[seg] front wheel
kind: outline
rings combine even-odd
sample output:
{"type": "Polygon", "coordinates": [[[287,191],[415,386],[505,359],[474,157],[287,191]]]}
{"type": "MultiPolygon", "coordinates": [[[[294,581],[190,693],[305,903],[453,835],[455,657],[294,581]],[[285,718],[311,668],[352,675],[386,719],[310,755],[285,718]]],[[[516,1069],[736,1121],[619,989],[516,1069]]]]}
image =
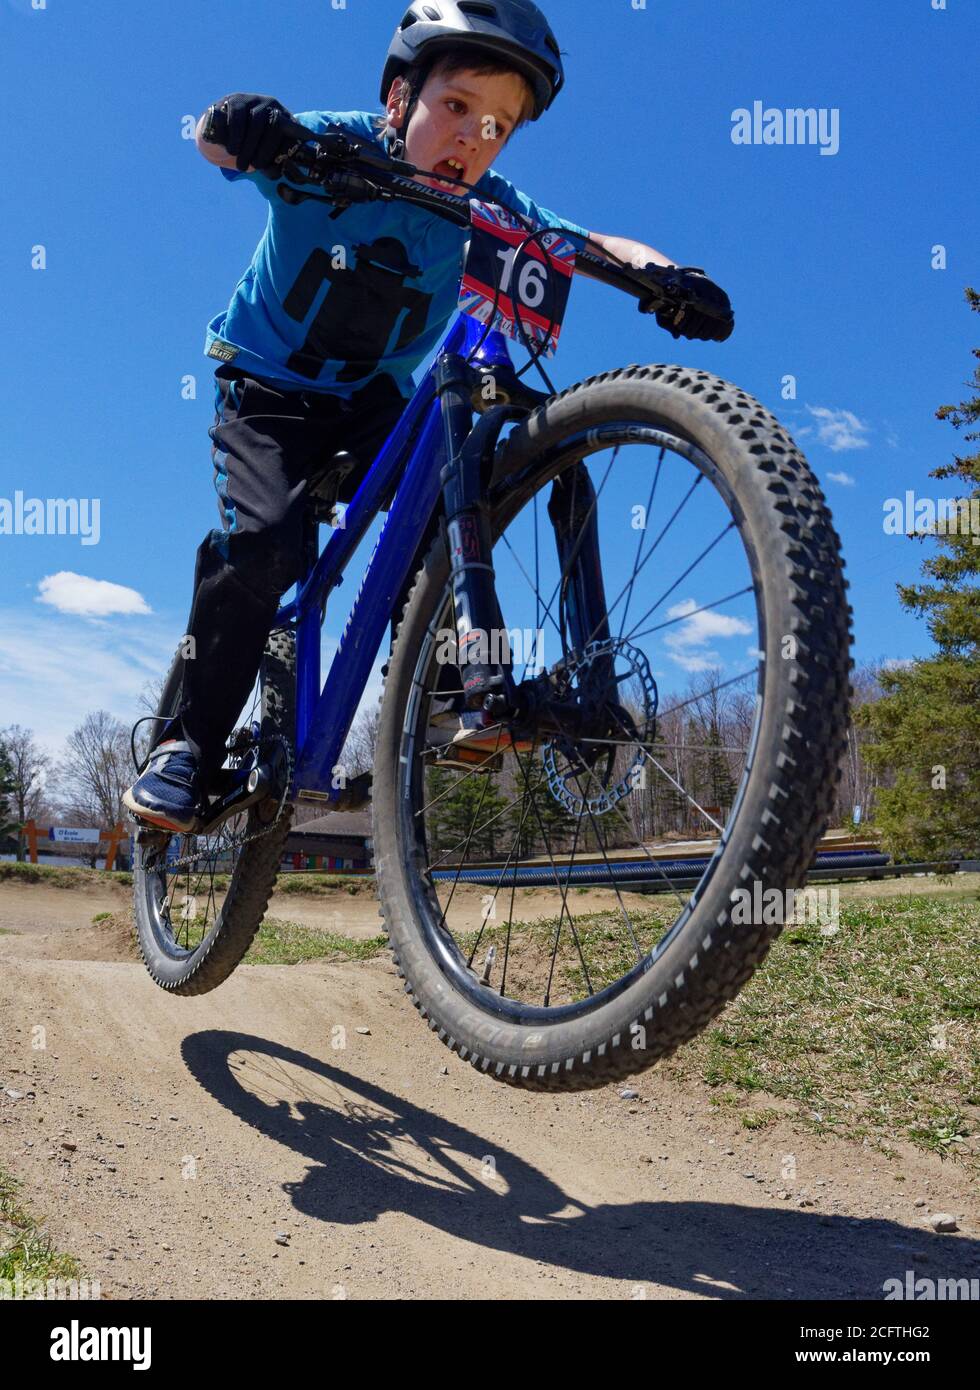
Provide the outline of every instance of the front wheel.
{"type": "Polygon", "coordinates": [[[706,373],[651,365],[603,374],[558,394],[512,431],[498,451],[490,495],[496,589],[506,630],[500,650],[521,690],[535,691],[534,709],[550,711],[537,728],[501,720],[494,745],[468,761],[446,756],[446,738],[433,735],[462,685],[457,650],[445,639],[456,630],[445,545],[437,539],[411,591],[387,673],[375,761],[374,838],[380,900],[390,944],[413,1001],[441,1039],[477,1068],[500,1080],[536,1090],[592,1087],[643,1069],[698,1034],[750,978],[793,910],[793,893],[802,883],[833,806],[847,724],[850,619],[837,534],[808,463],[773,416],[738,388],[706,373]],[[568,521],[577,515],[579,531],[593,530],[599,564],[582,567],[568,521]]]}

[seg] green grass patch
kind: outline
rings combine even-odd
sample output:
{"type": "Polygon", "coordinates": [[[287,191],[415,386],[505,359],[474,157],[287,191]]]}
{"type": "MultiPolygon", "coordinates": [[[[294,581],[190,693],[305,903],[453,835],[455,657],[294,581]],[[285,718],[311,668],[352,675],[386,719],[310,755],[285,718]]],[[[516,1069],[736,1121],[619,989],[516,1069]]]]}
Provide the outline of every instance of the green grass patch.
{"type": "Polygon", "coordinates": [[[125,871],[115,871],[95,870],[78,866],[53,866],[5,861],[0,863],[0,883],[38,884],[65,889],[76,889],[89,885],[97,885],[112,882],[125,886],[132,886],[132,874],[125,871]]]}
{"type": "Polygon", "coordinates": [[[325,874],[300,872],[281,874],[277,877],[275,891],[281,894],[290,894],[320,896],[341,890],[352,896],[363,894],[374,895],[376,891],[375,875],[359,875],[325,874]]]}
{"type": "Polygon", "coordinates": [[[384,950],[387,944],[387,937],[379,936],[364,940],[357,940],[332,932],[273,918],[265,918],[244,960],[251,964],[290,965],[305,961],[320,960],[327,962],[356,961],[370,959],[384,950]]]}
{"type": "Polygon", "coordinates": [[[779,1113],[771,1108],[743,1112],[740,1117],[742,1127],[749,1130],[761,1130],[780,1119],[779,1113]]]}
{"type": "Polygon", "coordinates": [[[75,1258],[55,1251],[39,1220],[25,1209],[18,1194],[20,1182],[0,1171],[0,1279],[13,1281],[18,1274],[25,1280],[45,1280],[53,1278],[76,1279],[80,1278],[80,1266],[75,1258]]]}
{"type": "Polygon", "coordinates": [[[795,1103],[797,1120],[812,1131],[869,1140],[884,1151],[898,1137],[943,1156],[958,1157],[976,1171],[980,1160],[980,901],[908,896],[842,904],[839,933],[822,937],[818,926],[791,927],[778,939],[763,966],[713,1027],[682,1049],[665,1066],[679,1080],[694,1078],[746,1101],[762,1091],[795,1103]]]}
{"type": "MultiPolygon", "coordinates": [[[[662,1066],[677,1079],[707,1085],[713,1104],[730,1107],[747,1128],[760,1128],[786,1117],[810,1131],[868,1140],[886,1153],[898,1138],[980,1168],[980,898],[905,894],[851,899],[842,891],[839,931],[825,937],[816,923],[787,928],[756,975],[714,1024],[662,1066]],[[777,1112],[763,1103],[768,1095],[790,1103],[777,1112]]],[[[512,925],[505,992],[541,1004],[551,976],[549,1004],[582,998],[586,971],[594,992],[623,975],[637,956],[618,911],[574,915],[584,968],[565,917],[554,970],[550,961],[559,919],[512,925]]],[[[482,929],[457,934],[458,943],[479,971],[492,944],[496,949],[492,980],[499,988],[507,942],[507,923],[490,917],[482,929]]],[[[640,949],[649,950],[675,916],[675,900],[653,900],[648,912],[629,912],[640,949]]]]}

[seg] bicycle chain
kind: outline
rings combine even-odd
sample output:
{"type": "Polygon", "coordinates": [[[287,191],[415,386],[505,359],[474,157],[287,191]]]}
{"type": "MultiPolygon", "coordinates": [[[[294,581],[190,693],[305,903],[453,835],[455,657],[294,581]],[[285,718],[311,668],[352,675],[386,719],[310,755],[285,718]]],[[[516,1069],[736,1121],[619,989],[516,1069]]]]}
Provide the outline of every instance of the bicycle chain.
{"type": "MultiPolygon", "coordinates": [[[[233,837],[220,847],[219,853],[223,854],[237,849],[252,841],[268,835],[281,821],[291,788],[294,768],[292,745],[282,734],[273,737],[286,748],[287,774],[276,815],[268,825],[259,830],[233,837]]],[[[199,852],[192,855],[187,855],[163,864],[164,872],[168,874],[186,865],[198,863],[205,855],[199,852]]]]}

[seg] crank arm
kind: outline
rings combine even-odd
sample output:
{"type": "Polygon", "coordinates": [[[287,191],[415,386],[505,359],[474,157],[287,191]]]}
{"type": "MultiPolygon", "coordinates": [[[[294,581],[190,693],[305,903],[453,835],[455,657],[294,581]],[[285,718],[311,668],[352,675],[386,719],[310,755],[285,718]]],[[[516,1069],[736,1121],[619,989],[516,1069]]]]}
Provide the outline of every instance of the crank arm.
{"type": "Polygon", "coordinates": [[[234,778],[234,785],[216,799],[212,798],[192,833],[198,834],[208,834],[230,816],[276,793],[277,789],[274,769],[268,764],[259,764],[249,769],[232,772],[230,780],[234,778]]]}

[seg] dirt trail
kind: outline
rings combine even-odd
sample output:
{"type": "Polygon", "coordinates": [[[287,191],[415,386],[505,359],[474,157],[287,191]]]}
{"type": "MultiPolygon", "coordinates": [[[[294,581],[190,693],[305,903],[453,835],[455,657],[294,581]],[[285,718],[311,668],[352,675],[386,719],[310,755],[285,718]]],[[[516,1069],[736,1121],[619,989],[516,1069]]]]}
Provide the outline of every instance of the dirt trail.
{"type": "MultiPolygon", "coordinates": [[[[710,1106],[702,1088],[683,1090],[654,1071],[631,1082],[639,1097],[622,1099],[615,1088],[561,1099],[514,1092],[480,1077],[440,1046],[414,1013],[386,959],[363,964],[243,967],[214,994],[175,1000],[156,988],[137,962],[30,956],[28,933],[0,938],[0,1166],[19,1177],[59,1248],[74,1251],[112,1297],[591,1298],[881,1298],[883,1281],[911,1270],[937,1278],[980,1277],[980,1209],[963,1170],[905,1146],[892,1160],[852,1143],[802,1136],[786,1121],[753,1133],[710,1106]],[[929,1212],[946,1210],[960,1218],[961,1233],[938,1236],[925,1227],[929,1212]]],[[[66,951],[85,923],[73,921],[59,949],[66,951]]],[[[4,926],[15,910],[2,889],[4,926]]]]}

